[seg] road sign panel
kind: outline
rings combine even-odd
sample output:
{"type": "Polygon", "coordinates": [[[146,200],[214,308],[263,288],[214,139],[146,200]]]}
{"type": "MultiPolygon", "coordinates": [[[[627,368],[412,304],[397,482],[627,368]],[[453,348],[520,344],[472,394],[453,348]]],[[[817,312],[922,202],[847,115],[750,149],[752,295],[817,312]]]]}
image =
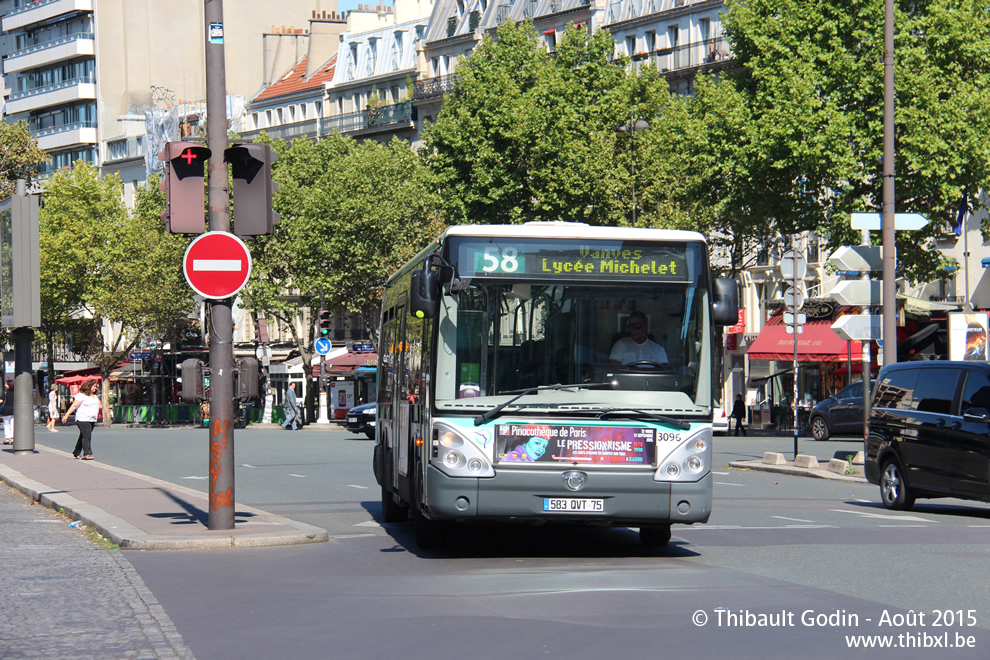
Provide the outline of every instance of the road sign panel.
{"type": "Polygon", "coordinates": [[[806,323],[807,319],[807,315],[804,313],[800,313],[784,312],[783,316],[785,324],[791,325],[798,324],[802,324],[806,323]]]}
{"type": "MultiPolygon", "coordinates": [[[[851,213],[851,225],[852,229],[863,230],[873,230],[878,231],[882,229],[882,215],[879,213],[851,213]]],[[[928,220],[920,214],[914,213],[894,213],[894,230],[916,230],[921,229],[928,224],[928,220]]]]}
{"type": "Polygon", "coordinates": [[[323,338],[318,338],[315,342],[315,349],[318,354],[322,355],[326,355],[331,352],[331,343],[329,339],[323,338]]]}
{"type": "Polygon", "coordinates": [[[794,279],[803,280],[807,272],[807,262],[804,256],[794,250],[789,250],[783,255],[779,265],[782,278],[789,281],[794,279]]]}
{"type": "Polygon", "coordinates": [[[882,340],[882,315],[848,315],[839,318],[831,327],[842,339],[861,341],[882,340]]]}
{"type": "Polygon", "coordinates": [[[787,334],[802,334],[804,330],[804,325],[786,325],[786,330],[787,334]]]}
{"type": "Polygon", "coordinates": [[[836,266],[839,271],[881,271],[883,267],[881,246],[841,246],[829,257],[829,261],[836,266]]]}
{"type": "Polygon", "coordinates": [[[805,297],[803,291],[791,287],[786,290],[783,295],[784,301],[787,308],[795,312],[803,306],[805,297]]]}
{"type": "Polygon", "coordinates": [[[882,304],[882,298],[881,294],[882,282],[874,280],[847,280],[838,283],[829,296],[841,305],[860,306],[878,306],[882,304]]]}
{"type": "Polygon", "coordinates": [[[196,293],[208,299],[223,299],[234,295],[241,290],[246,283],[251,273],[252,261],[247,247],[240,238],[227,232],[214,231],[205,233],[193,240],[186,250],[183,260],[183,269],[187,282],[196,293]]]}

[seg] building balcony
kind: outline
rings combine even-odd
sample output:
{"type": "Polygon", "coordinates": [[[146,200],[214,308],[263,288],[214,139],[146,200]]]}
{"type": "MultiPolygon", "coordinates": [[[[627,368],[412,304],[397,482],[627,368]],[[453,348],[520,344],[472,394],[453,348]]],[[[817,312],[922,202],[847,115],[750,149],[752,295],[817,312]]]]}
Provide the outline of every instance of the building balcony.
{"type": "Polygon", "coordinates": [[[661,73],[706,66],[728,61],[733,58],[727,41],[722,37],[681,45],[670,48],[659,49],[652,53],[637,54],[632,57],[634,63],[639,62],[652,61],[661,73]]]}
{"type": "Polygon", "coordinates": [[[76,145],[95,145],[97,141],[97,123],[93,121],[82,121],[69,124],[57,126],[35,131],[31,131],[38,141],[39,148],[45,151],[51,151],[63,149],[76,145]]]}
{"type": "Polygon", "coordinates": [[[263,131],[267,133],[273,140],[281,139],[289,142],[297,138],[315,139],[320,133],[320,120],[316,118],[307,120],[247,131],[242,131],[238,133],[245,138],[255,138],[263,131]]]}
{"type": "Polygon", "coordinates": [[[29,3],[15,9],[3,16],[2,23],[2,30],[8,32],[20,29],[30,25],[44,21],[49,21],[63,15],[75,12],[93,12],[93,0],[38,0],[37,2],[29,3]]]}
{"type": "Polygon", "coordinates": [[[362,131],[397,130],[413,128],[417,112],[410,101],[398,104],[356,112],[348,113],[321,119],[320,136],[327,136],[335,131],[343,133],[362,131]]]}
{"type": "Polygon", "coordinates": [[[96,100],[96,86],[94,77],[87,77],[68,80],[37,88],[11,94],[6,105],[6,112],[11,115],[30,111],[80,100],[96,100]]]}
{"type": "Polygon", "coordinates": [[[414,101],[420,101],[441,98],[446,94],[453,91],[459,81],[459,76],[456,74],[451,74],[417,81],[414,84],[414,101]]]}
{"type": "Polygon", "coordinates": [[[4,63],[4,72],[8,74],[30,69],[38,68],[74,58],[87,56],[91,57],[95,56],[95,41],[92,33],[77,33],[46,42],[26,47],[10,53],[4,63]]]}

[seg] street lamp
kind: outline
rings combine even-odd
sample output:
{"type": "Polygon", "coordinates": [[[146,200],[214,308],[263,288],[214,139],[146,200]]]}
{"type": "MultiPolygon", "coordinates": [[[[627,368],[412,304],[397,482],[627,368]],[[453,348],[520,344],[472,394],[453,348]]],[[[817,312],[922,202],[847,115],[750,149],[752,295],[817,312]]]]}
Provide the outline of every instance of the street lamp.
{"type": "Polygon", "coordinates": [[[649,123],[642,119],[634,120],[633,114],[631,114],[629,123],[623,125],[618,128],[618,132],[627,133],[630,135],[631,170],[632,174],[632,226],[636,226],[636,197],[635,182],[636,178],[635,157],[634,138],[636,132],[646,130],[650,128],[649,123]]]}

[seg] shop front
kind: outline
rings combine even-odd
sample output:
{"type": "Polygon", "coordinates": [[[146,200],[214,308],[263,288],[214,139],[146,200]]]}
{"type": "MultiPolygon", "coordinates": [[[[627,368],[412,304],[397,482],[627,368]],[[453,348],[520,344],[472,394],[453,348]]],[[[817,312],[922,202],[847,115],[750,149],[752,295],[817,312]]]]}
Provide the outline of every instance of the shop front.
{"type": "MultiPolygon", "coordinates": [[[[323,369],[328,379],[327,398],[330,417],[334,419],[343,419],[350,408],[374,401],[376,397],[377,354],[372,350],[350,351],[345,349],[327,355],[323,369]]],[[[317,363],[313,368],[313,375],[319,377],[321,368],[317,363]]]]}
{"type": "MultiPolygon", "coordinates": [[[[846,386],[862,374],[862,354],[861,343],[857,341],[846,341],[833,331],[831,326],[841,316],[859,313],[859,307],[840,307],[831,300],[816,300],[807,302],[801,310],[807,318],[799,333],[791,333],[783,318],[784,307],[776,309],[763,329],[749,347],[747,354],[751,364],[750,388],[756,389],[761,421],[769,419],[764,426],[781,430],[794,429],[794,378],[798,379],[797,423],[799,428],[806,428],[810,411],[815,404],[846,386]],[[754,362],[767,365],[755,369],[754,362]],[[795,353],[799,369],[794,370],[795,353]]],[[[876,372],[875,347],[871,352],[871,372],[876,372]]]]}

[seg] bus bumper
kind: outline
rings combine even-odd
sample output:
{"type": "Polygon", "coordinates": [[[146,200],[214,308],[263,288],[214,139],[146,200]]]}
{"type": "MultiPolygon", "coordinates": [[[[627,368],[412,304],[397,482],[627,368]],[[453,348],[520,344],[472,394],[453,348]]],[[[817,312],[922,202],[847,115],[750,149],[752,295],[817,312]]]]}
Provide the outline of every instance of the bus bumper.
{"type": "Polygon", "coordinates": [[[571,491],[564,484],[560,471],[530,470],[499,470],[494,478],[451,478],[430,464],[427,468],[427,498],[430,517],[438,519],[464,520],[473,519],[535,521],[585,522],[621,526],[636,526],[640,524],[708,522],[712,505],[712,477],[710,472],[696,482],[658,482],[653,479],[653,472],[606,471],[588,470],[586,485],[578,492],[571,491]],[[543,499],[552,497],[604,499],[604,513],[546,513],[543,499]]]}

